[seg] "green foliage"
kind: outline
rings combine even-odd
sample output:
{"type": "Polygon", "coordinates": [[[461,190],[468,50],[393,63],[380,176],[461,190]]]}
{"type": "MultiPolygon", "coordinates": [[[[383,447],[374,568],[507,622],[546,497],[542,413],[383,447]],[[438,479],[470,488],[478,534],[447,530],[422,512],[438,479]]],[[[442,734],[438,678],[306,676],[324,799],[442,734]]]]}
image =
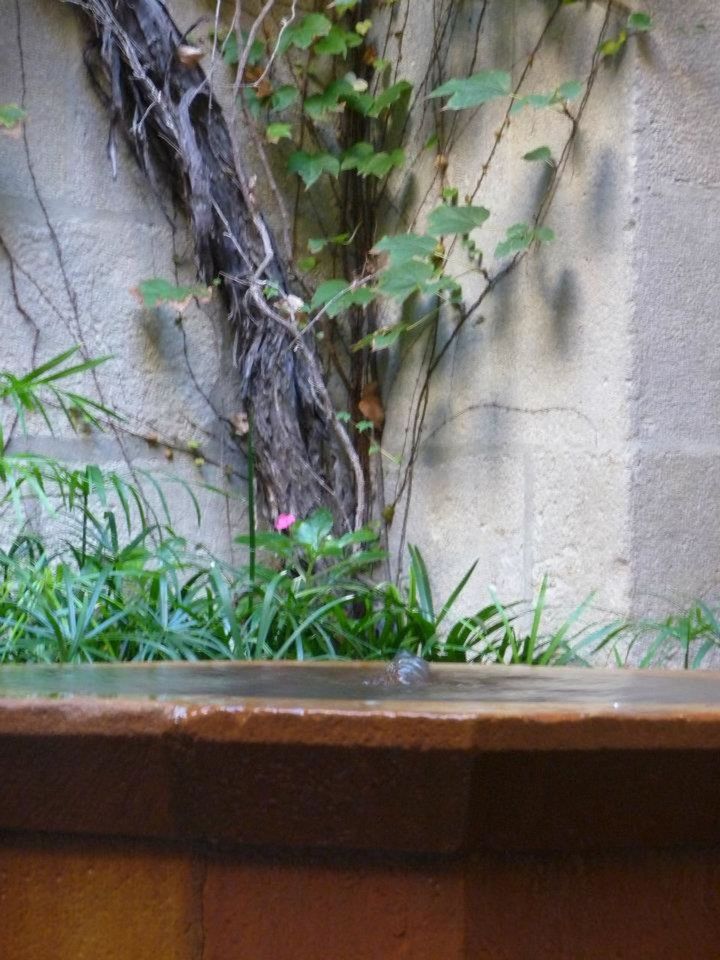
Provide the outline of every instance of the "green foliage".
{"type": "Polygon", "coordinates": [[[195,297],[201,302],[208,302],[212,295],[212,288],[200,284],[185,286],[178,286],[162,278],[155,277],[139,282],[136,294],[146,308],[154,309],[162,305],[167,305],[182,311],[195,297]]]}
{"type": "Polygon", "coordinates": [[[324,173],[328,173],[332,176],[337,177],[340,171],[340,162],[338,158],[328,153],[310,153],[303,151],[295,151],[291,156],[288,163],[288,169],[292,172],[297,173],[303,180],[307,189],[311,187],[320,177],[324,173]]]}
{"type": "Polygon", "coordinates": [[[523,155],[523,159],[530,162],[536,162],[540,161],[545,163],[552,164],[552,153],[549,147],[545,146],[541,146],[528,152],[523,155]]]}
{"type": "Polygon", "coordinates": [[[332,22],[322,14],[316,13],[309,13],[302,17],[296,22],[289,25],[283,32],[279,46],[279,52],[284,53],[292,46],[305,50],[309,48],[315,40],[329,35],[332,29],[332,22]]]}
{"type": "Polygon", "coordinates": [[[443,109],[458,110],[476,107],[488,102],[511,95],[511,77],[508,72],[499,70],[489,70],[480,72],[464,79],[456,78],[448,81],[431,92],[430,97],[449,97],[443,109]]]}
{"type": "Polygon", "coordinates": [[[511,113],[516,113],[527,106],[535,109],[539,109],[563,105],[579,97],[583,91],[585,85],[577,81],[571,81],[564,83],[550,93],[530,94],[516,99],[511,109],[511,113]]]}
{"type": "MultiPolygon", "coordinates": [[[[408,586],[373,582],[373,573],[384,556],[372,527],[336,537],[331,513],[322,509],[290,525],[286,532],[260,532],[255,527],[253,497],[249,500],[250,533],[236,539],[250,551],[247,565],[233,568],[204,551],[191,550],[174,531],[163,484],[153,481],[165,515],[160,519],[137,484],[92,465],[75,470],[49,458],[4,452],[0,458],[0,484],[4,491],[2,503],[19,505],[29,497],[40,503],[47,519],[62,517],[61,537],[28,530],[19,511],[17,534],[0,553],[0,662],[90,662],[171,659],[383,659],[405,649],[431,660],[508,662],[510,649],[524,662],[555,663],[572,659],[573,645],[583,631],[570,635],[576,614],[559,631],[543,634],[540,628],[546,585],[541,590],[529,634],[519,632],[521,605],[503,606],[496,600],[473,616],[451,621],[452,608],[468,584],[474,565],[440,606],[434,601],[426,565],[418,549],[411,547],[408,586]]],[[[5,371],[0,378],[0,399],[42,416],[50,425],[52,409],[44,401],[57,402],[71,423],[70,402],[93,415],[99,405],[63,385],[66,379],[90,372],[100,361],[74,362],[71,349],[21,377],[5,371]]],[[[254,491],[251,424],[248,495],[254,491]]],[[[373,429],[370,420],[356,423],[359,433],[373,429]]]]}
{"type": "Polygon", "coordinates": [[[345,280],[339,279],[327,280],[319,285],[312,299],[310,306],[314,311],[324,307],[325,312],[330,318],[334,318],[353,305],[366,306],[374,299],[375,293],[366,286],[354,287],[348,286],[345,280]]]}
{"type": "Polygon", "coordinates": [[[501,258],[524,251],[530,247],[533,242],[546,243],[551,242],[555,237],[554,232],[548,227],[533,227],[523,223],[519,223],[508,228],[505,240],[501,241],[496,247],[495,253],[496,257],[501,258]]]}
{"type": "Polygon", "coordinates": [[[376,151],[370,143],[359,141],[342,154],[340,167],[341,171],[356,170],[361,177],[372,175],[382,180],[393,168],[401,166],[405,160],[405,155],[402,149],[398,148],[390,152],[376,151]]]}
{"type": "Polygon", "coordinates": [[[26,118],[27,114],[25,110],[15,104],[9,103],[7,104],[0,104],[0,127],[9,130],[13,130],[26,118]]]}
{"type": "MultiPolygon", "coordinates": [[[[720,612],[703,602],[698,602],[684,612],[672,614],[663,620],[644,620],[626,625],[621,638],[629,640],[621,645],[614,643],[611,648],[614,659],[619,666],[625,663],[637,664],[641,668],[658,668],[672,666],[681,666],[685,669],[699,669],[706,665],[708,659],[720,653],[720,612]]],[[[605,642],[596,647],[598,651],[609,645],[605,642]]]]}
{"type": "Polygon", "coordinates": [[[631,36],[648,32],[654,28],[654,24],[650,14],[643,12],[633,12],[628,17],[626,25],[619,33],[616,37],[606,40],[600,45],[599,50],[602,55],[607,58],[615,56],[623,49],[631,36]]]}
{"type": "MultiPolygon", "coordinates": [[[[223,58],[228,65],[233,66],[238,64],[240,56],[237,34],[233,31],[225,37],[222,44],[223,54],[223,58]]],[[[266,52],[266,45],[261,39],[255,39],[247,52],[247,65],[254,66],[260,63],[264,57],[266,52]]],[[[242,45],[242,49],[245,49],[249,38],[247,33],[243,31],[241,35],[242,45]]]]}
{"type": "Polygon", "coordinates": [[[428,218],[427,227],[428,233],[435,237],[450,234],[468,234],[474,229],[481,226],[488,218],[490,214],[488,210],[483,207],[475,206],[456,206],[445,204],[432,211],[428,218]]]}

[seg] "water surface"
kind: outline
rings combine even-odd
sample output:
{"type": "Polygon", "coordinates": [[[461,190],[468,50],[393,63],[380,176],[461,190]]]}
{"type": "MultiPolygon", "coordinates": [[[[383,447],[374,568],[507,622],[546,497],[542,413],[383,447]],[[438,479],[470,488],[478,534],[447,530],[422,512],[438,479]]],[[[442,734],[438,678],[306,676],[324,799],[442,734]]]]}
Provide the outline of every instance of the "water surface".
{"type": "Polygon", "coordinates": [[[329,701],[379,706],[405,701],[455,709],[488,709],[495,707],[573,707],[577,709],[720,709],[720,673],[646,672],[513,667],[431,666],[428,677],[418,684],[395,684],[385,665],[325,664],[245,664],[223,663],[183,664],[160,663],[144,665],[0,666],[0,698],[91,696],[95,697],[236,703],[248,700],[281,701],[329,701]]]}

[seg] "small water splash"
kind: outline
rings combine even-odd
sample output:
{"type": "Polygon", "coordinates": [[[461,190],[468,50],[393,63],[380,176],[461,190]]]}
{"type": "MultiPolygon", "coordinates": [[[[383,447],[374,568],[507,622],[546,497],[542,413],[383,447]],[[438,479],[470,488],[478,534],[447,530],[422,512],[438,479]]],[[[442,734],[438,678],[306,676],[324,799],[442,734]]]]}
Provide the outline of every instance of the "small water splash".
{"type": "Polygon", "coordinates": [[[387,687],[393,687],[397,686],[408,687],[425,686],[430,680],[430,666],[424,659],[407,651],[402,650],[397,652],[393,658],[386,666],[381,676],[364,682],[370,685],[381,685],[387,687]]]}

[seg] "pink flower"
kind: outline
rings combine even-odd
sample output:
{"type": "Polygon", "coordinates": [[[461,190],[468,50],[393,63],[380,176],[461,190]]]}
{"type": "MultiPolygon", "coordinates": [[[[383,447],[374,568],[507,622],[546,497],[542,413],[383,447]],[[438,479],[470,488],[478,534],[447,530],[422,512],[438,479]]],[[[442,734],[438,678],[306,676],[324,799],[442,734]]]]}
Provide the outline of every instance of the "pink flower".
{"type": "Polygon", "coordinates": [[[284,531],[291,527],[296,521],[296,517],[292,514],[280,513],[276,519],[274,524],[275,528],[278,532],[284,531]]]}

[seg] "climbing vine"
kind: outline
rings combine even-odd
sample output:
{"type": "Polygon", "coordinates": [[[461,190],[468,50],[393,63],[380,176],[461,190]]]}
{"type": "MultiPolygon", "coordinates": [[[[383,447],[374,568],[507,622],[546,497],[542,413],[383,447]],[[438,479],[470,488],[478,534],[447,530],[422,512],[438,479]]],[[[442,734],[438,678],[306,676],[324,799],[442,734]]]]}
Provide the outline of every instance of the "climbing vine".
{"type": "Polygon", "coordinates": [[[521,62],[480,68],[480,47],[493,1],[339,0],[330,3],[266,0],[253,17],[239,0],[215,2],[213,16],[190,26],[176,24],[163,0],[69,0],[88,16],[96,43],[87,59],[92,78],[110,113],[112,157],[121,131],[159,193],[168,188],[189,214],[201,287],[179,287],[172,278],[138,278],[137,293],[149,310],[167,302],[179,309],[191,298],[221,297],[235,338],[234,354],[243,405],[225,426],[241,445],[252,431],[258,485],[265,514],[306,516],[320,503],[330,507],[340,528],[357,529],[373,517],[390,525],[402,503],[404,529],[433,377],[464,325],[478,318],[484,301],[536,246],[552,243],[555,235],[547,220],[600,69],[635,37],[653,28],[649,14],[623,11],[607,0],[584,76],[561,77],[538,90],[533,83],[533,64],[566,9],[585,0],[555,0],[547,5],[540,32],[521,62]],[[524,111],[551,111],[562,116],[567,130],[559,148],[530,142],[520,158],[529,171],[542,170],[540,197],[526,221],[506,224],[503,237],[488,250],[481,233],[493,210],[485,206],[484,185],[513,120],[524,111]],[[385,415],[380,359],[382,353],[425,336],[424,360],[401,452],[384,450],[382,439],[385,415]],[[478,158],[474,185],[464,196],[448,176],[462,126],[480,123],[490,103],[504,112],[486,155],[478,158]],[[403,76],[404,40],[411,17],[427,17],[427,63],[419,75],[403,76]],[[461,11],[470,6],[473,41],[468,61],[450,71],[450,51],[461,11]],[[423,196],[407,201],[415,170],[431,156],[433,172],[423,196]],[[397,481],[392,492],[384,492],[383,459],[397,460],[397,481]],[[481,283],[471,300],[465,293],[468,275],[481,283]],[[433,130],[421,144],[415,140],[429,116],[433,130]],[[449,333],[440,334],[440,319],[450,316],[449,333]]]}

